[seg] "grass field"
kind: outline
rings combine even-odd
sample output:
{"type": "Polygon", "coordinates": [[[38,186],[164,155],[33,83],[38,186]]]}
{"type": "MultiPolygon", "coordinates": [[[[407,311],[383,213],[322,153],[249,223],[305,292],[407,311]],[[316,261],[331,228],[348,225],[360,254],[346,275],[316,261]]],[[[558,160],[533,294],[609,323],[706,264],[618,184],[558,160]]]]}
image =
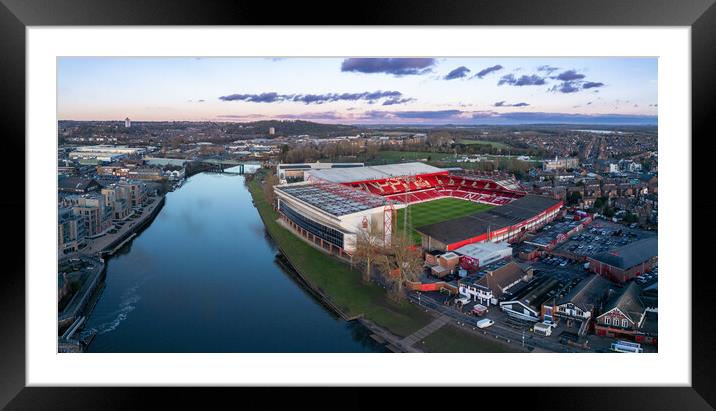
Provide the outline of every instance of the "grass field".
{"type": "Polygon", "coordinates": [[[407,162],[420,160],[429,158],[429,161],[439,161],[454,158],[454,154],[448,153],[422,152],[410,151],[380,151],[376,154],[376,158],[369,162],[373,164],[388,164],[400,162],[407,162]]]}
{"type": "MultiPolygon", "coordinates": [[[[416,244],[420,244],[420,236],[414,229],[414,228],[456,218],[490,209],[491,205],[476,203],[464,200],[452,198],[444,198],[436,200],[416,204],[409,206],[409,224],[412,237],[416,244]]],[[[403,230],[405,215],[405,209],[400,209],[397,213],[397,230],[403,230]]]]}
{"type": "Polygon", "coordinates": [[[459,140],[459,144],[472,145],[476,144],[489,145],[498,149],[507,149],[510,147],[506,144],[502,143],[493,141],[479,140],[465,139],[459,140]]]}
{"type": "Polygon", "coordinates": [[[458,353],[483,352],[495,353],[504,352],[511,352],[515,351],[503,343],[495,341],[493,337],[484,337],[475,335],[451,325],[446,325],[434,333],[426,337],[424,341],[416,344],[429,352],[458,353]]]}

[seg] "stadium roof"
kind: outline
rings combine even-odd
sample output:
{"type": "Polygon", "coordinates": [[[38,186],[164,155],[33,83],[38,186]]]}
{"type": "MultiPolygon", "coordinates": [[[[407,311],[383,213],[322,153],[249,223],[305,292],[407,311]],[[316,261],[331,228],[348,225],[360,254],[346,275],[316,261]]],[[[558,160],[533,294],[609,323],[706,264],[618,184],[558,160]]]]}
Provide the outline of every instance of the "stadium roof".
{"type": "Polygon", "coordinates": [[[332,182],[339,183],[380,180],[403,176],[408,176],[424,174],[445,173],[445,170],[422,163],[418,162],[406,163],[376,166],[357,167],[342,169],[324,169],[307,171],[306,174],[317,179],[332,182]]]}
{"type": "Polygon", "coordinates": [[[338,184],[326,183],[313,184],[299,183],[294,185],[274,186],[275,190],[282,192],[334,216],[341,216],[363,211],[383,206],[389,204],[389,201],[380,196],[375,195],[367,192],[338,184]]]}
{"type": "Polygon", "coordinates": [[[649,237],[631,243],[622,247],[617,248],[613,250],[598,254],[590,258],[605,264],[622,269],[628,269],[644,262],[658,255],[658,237],[649,237]]]}
{"type": "Polygon", "coordinates": [[[454,243],[478,236],[488,231],[494,231],[524,221],[561,202],[555,199],[533,195],[528,195],[503,206],[493,208],[485,212],[478,213],[455,219],[436,223],[416,228],[416,231],[431,237],[446,244],[454,243]]]}

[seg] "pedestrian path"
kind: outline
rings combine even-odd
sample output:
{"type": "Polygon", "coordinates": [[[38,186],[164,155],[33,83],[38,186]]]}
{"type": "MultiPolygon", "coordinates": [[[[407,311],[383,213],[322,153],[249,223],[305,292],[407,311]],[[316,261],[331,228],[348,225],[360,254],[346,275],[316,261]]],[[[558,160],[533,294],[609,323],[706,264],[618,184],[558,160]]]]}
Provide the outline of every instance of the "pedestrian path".
{"type": "Polygon", "coordinates": [[[409,347],[422,340],[439,329],[450,321],[449,317],[445,315],[441,315],[441,316],[434,320],[429,324],[410,335],[404,338],[400,342],[402,346],[409,347]]]}

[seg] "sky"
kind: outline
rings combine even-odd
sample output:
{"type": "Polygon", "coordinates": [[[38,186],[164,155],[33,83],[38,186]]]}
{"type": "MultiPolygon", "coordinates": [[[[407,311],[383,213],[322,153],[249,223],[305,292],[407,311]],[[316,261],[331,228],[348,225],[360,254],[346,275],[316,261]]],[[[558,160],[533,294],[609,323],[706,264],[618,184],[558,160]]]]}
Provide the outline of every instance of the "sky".
{"type": "Polygon", "coordinates": [[[185,58],[66,57],[58,59],[58,120],[123,120],[126,116],[135,121],[243,121],[300,119],[325,123],[359,124],[492,124],[563,123],[592,124],[657,124],[657,58],[300,58],[185,58]]]}

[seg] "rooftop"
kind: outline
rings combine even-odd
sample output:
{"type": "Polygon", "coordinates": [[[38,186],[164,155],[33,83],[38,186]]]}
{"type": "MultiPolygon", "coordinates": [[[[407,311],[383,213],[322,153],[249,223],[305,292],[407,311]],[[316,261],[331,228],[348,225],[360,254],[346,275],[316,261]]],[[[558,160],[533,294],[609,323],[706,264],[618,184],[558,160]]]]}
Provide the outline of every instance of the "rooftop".
{"type": "Polygon", "coordinates": [[[560,305],[567,303],[571,303],[579,307],[584,311],[590,311],[601,302],[608,292],[610,285],[609,281],[598,275],[594,274],[591,278],[584,280],[570,291],[567,295],[558,301],[557,304],[560,305]]]}
{"type": "Polygon", "coordinates": [[[447,173],[445,170],[422,163],[418,162],[406,163],[375,166],[324,169],[307,171],[306,174],[316,179],[321,180],[338,183],[381,180],[398,177],[424,174],[443,173],[447,173]]]}
{"type": "Polygon", "coordinates": [[[334,216],[341,216],[363,211],[387,205],[389,201],[379,196],[360,190],[338,184],[326,183],[299,183],[273,187],[278,191],[295,198],[334,216]]]}
{"type": "Polygon", "coordinates": [[[639,287],[632,281],[631,283],[620,291],[616,291],[609,299],[604,310],[605,313],[617,307],[623,314],[627,316],[635,323],[639,323],[641,316],[644,311],[644,307],[638,294],[639,292],[639,287]]]}
{"type": "Polygon", "coordinates": [[[658,255],[658,237],[649,237],[631,243],[613,250],[598,254],[592,258],[605,264],[622,269],[628,269],[648,260],[658,255]]]}

